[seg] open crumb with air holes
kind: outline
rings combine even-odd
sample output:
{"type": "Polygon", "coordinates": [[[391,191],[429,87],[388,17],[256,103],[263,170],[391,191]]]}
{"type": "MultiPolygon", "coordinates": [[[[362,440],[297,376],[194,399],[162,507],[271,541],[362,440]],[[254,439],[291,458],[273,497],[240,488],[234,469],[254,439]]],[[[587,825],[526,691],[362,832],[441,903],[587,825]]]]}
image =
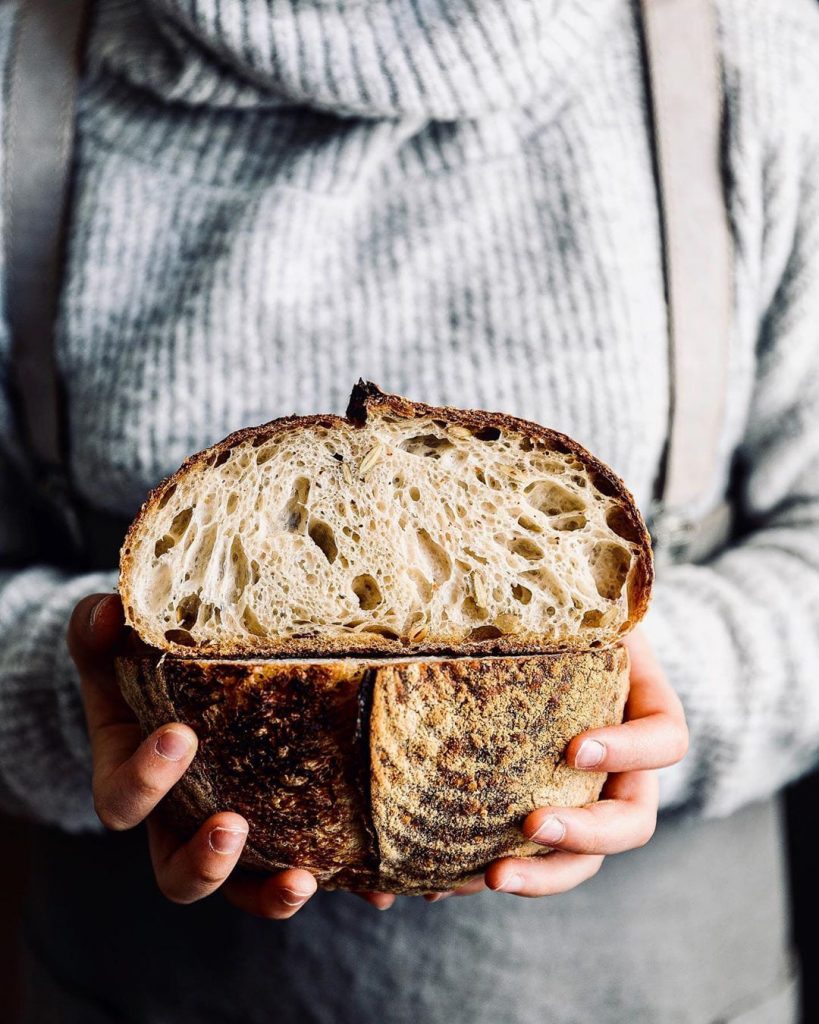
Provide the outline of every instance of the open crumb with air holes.
{"type": "Polygon", "coordinates": [[[607,467],[567,436],[507,415],[429,406],[384,393],[373,384],[359,382],[353,391],[346,416],[288,417],[237,433],[191,459],[151,493],[123,543],[120,586],[128,620],[147,643],[178,654],[222,657],[429,652],[512,653],[603,647],[615,643],[645,612],[652,581],[650,544],[643,521],[625,484],[607,467]]]}

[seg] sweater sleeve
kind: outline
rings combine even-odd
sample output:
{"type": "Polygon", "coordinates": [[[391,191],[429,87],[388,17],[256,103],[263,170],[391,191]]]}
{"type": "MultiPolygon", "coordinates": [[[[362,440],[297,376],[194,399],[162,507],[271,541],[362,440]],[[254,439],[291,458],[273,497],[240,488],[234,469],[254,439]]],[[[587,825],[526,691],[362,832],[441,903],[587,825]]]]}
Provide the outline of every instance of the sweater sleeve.
{"type": "Polygon", "coordinates": [[[746,472],[736,498],[753,529],[705,565],[677,564],[660,575],[644,627],[686,708],[691,735],[691,750],[682,763],[661,773],[663,807],[685,804],[704,816],[720,816],[773,793],[819,762],[819,157],[816,133],[812,128],[814,158],[802,163],[804,170],[793,198],[791,219],[777,209],[778,231],[789,220],[788,244],[781,246],[757,346],[756,383],[740,453],[746,472]]]}
{"type": "Polygon", "coordinates": [[[10,559],[26,568],[0,571],[0,809],[42,822],[57,825],[69,831],[101,828],[93,809],[90,784],[91,760],[77,673],[66,646],[66,628],[74,603],[88,593],[111,591],[116,581],[116,571],[72,575],[37,561],[32,544],[36,539],[28,535],[25,510],[6,464],[0,461],[0,543],[4,562],[10,559]]]}

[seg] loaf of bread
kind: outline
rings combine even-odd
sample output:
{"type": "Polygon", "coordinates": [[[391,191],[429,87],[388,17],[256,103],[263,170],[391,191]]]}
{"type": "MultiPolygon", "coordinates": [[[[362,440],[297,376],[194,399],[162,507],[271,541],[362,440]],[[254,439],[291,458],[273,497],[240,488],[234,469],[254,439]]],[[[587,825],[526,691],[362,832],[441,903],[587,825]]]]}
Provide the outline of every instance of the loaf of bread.
{"type": "Polygon", "coordinates": [[[427,406],[381,392],[375,385],[359,382],[352,394],[346,420],[332,416],[289,417],[237,433],[192,458],[152,492],[130,530],[122,549],[120,589],[128,621],[151,646],[189,656],[252,657],[429,653],[519,653],[593,648],[612,644],[644,615],[651,587],[652,566],[648,534],[630,493],[612,471],[567,436],[510,416],[427,406]]]}
{"type": "Polygon", "coordinates": [[[453,887],[480,873],[495,857],[545,852],[522,837],[519,824],[535,807],[580,805],[597,799],[605,776],[568,768],[562,754],[570,738],[587,729],[621,722],[628,686],[628,652],[619,640],[642,618],[649,600],[653,574],[649,536],[631,495],[615,473],[569,437],[508,415],[421,405],[359,381],[345,416],[288,417],[237,433],[191,458],[148,496],[121,550],[120,590],[128,622],[150,651],[117,660],[119,685],[146,732],[168,721],[185,721],[199,736],[198,756],[164,803],[164,814],[187,833],[214,811],[232,809],[246,816],[251,828],[242,864],[266,871],[297,865],[313,872],[323,887],[414,893],[453,887]]]}
{"type": "Polygon", "coordinates": [[[232,660],[122,657],[116,662],[121,689],[148,731],[170,720],[188,723],[199,736],[198,756],[166,801],[165,811],[177,825],[191,832],[211,813],[229,808],[244,815],[251,828],[242,863],[268,871],[297,865],[312,872],[323,888],[372,889],[406,894],[446,889],[471,879],[497,856],[542,854],[545,849],[523,839],[519,824],[531,810],[544,805],[581,805],[596,799],[606,775],[569,769],[562,757],[566,743],[583,730],[620,721],[628,688],[628,653],[623,646],[596,651],[521,656],[391,659],[232,660]]]}

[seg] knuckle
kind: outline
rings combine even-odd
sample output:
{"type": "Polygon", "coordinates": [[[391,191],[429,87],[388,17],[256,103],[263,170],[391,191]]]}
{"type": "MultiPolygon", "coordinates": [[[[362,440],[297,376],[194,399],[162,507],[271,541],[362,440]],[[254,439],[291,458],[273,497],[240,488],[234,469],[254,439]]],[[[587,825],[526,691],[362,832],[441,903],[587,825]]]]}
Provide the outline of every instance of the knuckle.
{"type": "Polygon", "coordinates": [[[210,860],[209,857],[194,864],[192,875],[193,881],[200,887],[204,887],[211,888],[222,883],[226,876],[224,867],[210,860]]]}
{"type": "Polygon", "coordinates": [[[130,801],[137,806],[143,806],[147,804],[152,806],[160,800],[166,793],[166,787],[154,779],[143,771],[135,771],[128,782],[128,796],[130,801]]]}
{"type": "Polygon", "coordinates": [[[99,797],[94,797],[94,810],[103,826],[110,831],[123,831],[130,827],[128,823],[118,809],[110,803],[99,797]]]}

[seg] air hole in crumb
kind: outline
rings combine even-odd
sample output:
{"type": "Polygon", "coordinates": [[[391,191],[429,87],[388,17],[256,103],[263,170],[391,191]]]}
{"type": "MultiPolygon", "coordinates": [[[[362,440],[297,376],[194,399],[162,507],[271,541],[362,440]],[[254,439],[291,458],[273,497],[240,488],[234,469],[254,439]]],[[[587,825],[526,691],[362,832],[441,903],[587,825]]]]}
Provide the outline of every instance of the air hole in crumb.
{"type": "Polygon", "coordinates": [[[229,495],[226,505],[226,512],[229,516],[235,511],[238,505],[239,497],[237,493],[233,492],[229,495]]]}
{"type": "Polygon", "coordinates": [[[300,532],[307,518],[305,505],[309,495],[310,481],[305,477],[298,477],[294,482],[290,498],[284,509],[284,524],[286,529],[292,532],[300,532]]]}
{"type": "Polygon", "coordinates": [[[615,600],[620,594],[627,577],[631,562],[630,552],[620,545],[607,542],[602,542],[595,545],[591,553],[589,562],[596,587],[601,596],[609,600],[615,600]]]}
{"type": "Polygon", "coordinates": [[[154,548],[154,554],[156,558],[159,558],[172,548],[176,542],[174,538],[168,534],[166,534],[156,542],[154,548]]]}
{"type": "Polygon", "coordinates": [[[551,516],[555,515],[581,511],[585,509],[585,503],[571,491],[551,480],[537,480],[527,485],[524,491],[530,504],[543,514],[551,516]]]}
{"type": "Polygon", "coordinates": [[[598,609],[594,609],[586,612],[584,614],[581,621],[581,627],[592,627],[592,628],[601,626],[604,613],[598,609]]]}
{"type": "Polygon", "coordinates": [[[234,581],[232,598],[234,602],[238,601],[250,581],[250,569],[246,553],[240,537],[235,534],[230,547],[230,559],[234,581]]]}
{"type": "Polygon", "coordinates": [[[532,596],[532,591],[528,588],[520,584],[514,584],[512,587],[512,594],[515,600],[524,605],[528,605],[530,603],[532,596]]]}
{"type": "Polygon", "coordinates": [[[421,492],[417,486],[412,486],[409,490],[409,495],[412,500],[416,502],[420,500],[421,496],[421,492]]]}
{"type": "Polygon", "coordinates": [[[587,524],[587,518],[583,515],[573,515],[566,517],[562,517],[553,521],[552,525],[554,529],[562,531],[572,531],[584,528],[587,524]]]}
{"type": "Polygon", "coordinates": [[[607,511],[606,518],[606,522],[610,529],[619,536],[628,541],[633,542],[638,542],[641,538],[641,532],[638,526],[631,518],[623,508],[615,506],[607,511]]]}
{"type": "Polygon", "coordinates": [[[198,619],[201,606],[201,601],[197,593],[193,593],[181,599],[176,607],[176,619],[181,629],[188,631],[194,627],[198,619]]]}
{"type": "Polygon", "coordinates": [[[464,598],[461,607],[463,614],[468,618],[474,620],[482,620],[488,618],[489,612],[484,608],[479,606],[471,595],[464,598]]]}
{"type": "Polygon", "coordinates": [[[502,630],[493,625],[484,625],[472,629],[467,639],[471,641],[483,641],[496,639],[504,635],[502,630]]]}
{"type": "Polygon", "coordinates": [[[398,446],[404,451],[410,454],[422,457],[439,458],[442,452],[452,448],[453,444],[449,439],[432,434],[414,435],[406,439],[398,446]]]}
{"type": "Polygon", "coordinates": [[[192,516],[193,508],[187,508],[180,511],[173,519],[167,533],[156,542],[154,550],[156,557],[160,557],[169,550],[183,537],[189,526],[192,516]]]}
{"type": "Polygon", "coordinates": [[[223,465],[231,458],[232,450],[230,449],[222,452],[217,455],[212,462],[212,467],[217,468],[223,465]]]}
{"type": "Polygon", "coordinates": [[[381,602],[382,598],[381,592],[378,584],[374,577],[369,574],[361,574],[354,578],[352,584],[352,588],[358,600],[360,607],[364,610],[372,610],[381,602]]]}
{"type": "Polygon", "coordinates": [[[617,494],[617,486],[601,472],[592,470],[591,473],[592,482],[599,492],[607,496],[612,497],[617,494]]]}
{"type": "Polygon", "coordinates": [[[400,639],[400,633],[394,629],[390,627],[382,625],[371,625],[361,630],[362,633],[369,633],[382,636],[389,639],[396,640],[400,639]]]}
{"type": "Polygon", "coordinates": [[[543,532],[541,525],[530,517],[525,515],[520,515],[517,520],[518,524],[524,529],[530,532],[539,533],[543,532]]]}
{"type": "Polygon", "coordinates": [[[486,427],[474,433],[474,437],[483,441],[495,441],[499,439],[501,435],[501,431],[495,427],[486,427]]]}
{"type": "Polygon", "coordinates": [[[429,570],[426,575],[431,576],[434,584],[439,584],[451,577],[452,563],[445,549],[433,539],[426,529],[421,528],[416,531],[420,550],[429,570]]]}
{"type": "Polygon", "coordinates": [[[427,605],[433,596],[433,586],[429,579],[421,572],[417,569],[409,567],[407,571],[410,578],[413,582],[418,593],[419,598],[422,604],[427,605]]]}
{"type": "Polygon", "coordinates": [[[311,519],[308,528],[308,535],[313,542],[318,546],[330,564],[334,562],[337,556],[338,550],[333,531],[331,527],[326,523],[317,519],[311,519]]]}
{"type": "Polygon", "coordinates": [[[256,435],[251,442],[252,448],[257,448],[266,443],[274,436],[274,432],[267,431],[256,435]]]}
{"type": "Polygon", "coordinates": [[[257,452],[255,459],[257,465],[262,465],[271,460],[276,453],[276,448],[272,444],[270,446],[263,448],[257,452]]]}
{"type": "Polygon", "coordinates": [[[158,509],[164,508],[177,489],[177,484],[173,484],[167,488],[161,497],[157,505],[158,509]]]}
{"type": "Polygon", "coordinates": [[[250,606],[246,606],[242,614],[242,622],[249,633],[256,636],[263,637],[266,635],[264,629],[252,608],[250,606]]]}
{"type": "Polygon", "coordinates": [[[196,642],[191,634],[187,630],[181,629],[171,629],[164,632],[164,636],[167,641],[184,646],[195,646],[196,642]]]}
{"type": "Polygon", "coordinates": [[[537,560],[544,557],[543,549],[537,544],[530,539],[525,537],[518,537],[513,542],[510,547],[511,552],[531,561],[537,560]]]}

